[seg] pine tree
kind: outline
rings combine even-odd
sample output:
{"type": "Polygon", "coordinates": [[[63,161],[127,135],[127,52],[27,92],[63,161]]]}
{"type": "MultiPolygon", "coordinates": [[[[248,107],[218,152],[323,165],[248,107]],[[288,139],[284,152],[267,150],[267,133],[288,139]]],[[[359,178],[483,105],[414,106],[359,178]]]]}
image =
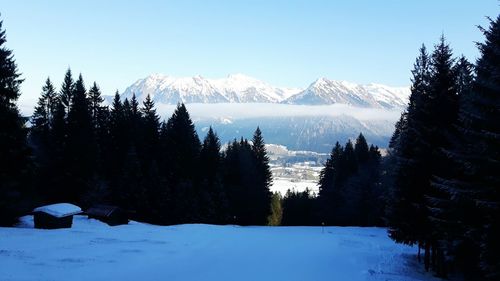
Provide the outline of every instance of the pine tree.
{"type": "Polygon", "coordinates": [[[473,270],[475,266],[480,268],[484,276],[489,280],[498,280],[500,276],[500,245],[497,238],[500,234],[500,217],[499,213],[500,199],[499,191],[500,181],[497,175],[500,168],[500,126],[497,120],[500,113],[500,82],[498,78],[500,59],[500,16],[495,21],[491,21],[489,29],[481,29],[486,38],[486,42],[478,45],[481,55],[477,62],[476,69],[476,80],[472,83],[472,87],[460,87],[460,85],[468,85],[470,69],[466,62],[459,61],[457,68],[462,69],[462,78],[459,74],[458,90],[462,90],[458,120],[458,134],[447,154],[453,166],[458,170],[454,173],[441,173],[433,182],[436,187],[447,194],[451,202],[444,206],[443,210],[449,230],[449,235],[442,238],[449,240],[448,249],[457,260],[462,269],[468,269],[468,273],[471,278],[477,279],[479,274],[473,270]]]}
{"type": "MultiPolygon", "coordinates": [[[[124,119],[123,119],[127,124],[131,124],[128,122],[130,122],[132,114],[132,110],[131,105],[128,99],[129,98],[125,98],[125,99],[122,104],[123,116],[124,119]]],[[[129,129],[126,131],[130,131],[130,128],[126,128],[129,129]]]]}
{"type": "Polygon", "coordinates": [[[143,106],[140,110],[142,114],[144,131],[145,144],[148,146],[149,153],[154,153],[158,142],[160,125],[159,121],[160,119],[155,109],[155,105],[149,94],[144,101],[143,106]]]}
{"type": "Polygon", "coordinates": [[[60,99],[65,108],[66,114],[69,114],[70,109],[72,102],[74,91],[73,87],[75,86],[74,81],[72,77],[72,73],[70,68],[67,69],[61,88],[60,93],[60,99]]]}
{"type": "Polygon", "coordinates": [[[0,21],[0,118],[1,122],[0,131],[0,225],[9,225],[15,222],[17,217],[24,209],[25,201],[22,196],[26,196],[28,181],[31,171],[31,166],[29,158],[30,153],[27,144],[27,130],[25,126],[26,121],[20,114],[17,107],[16,102],[20,94],[20,85],[23,80],[21,79],[11,50],[5,47],[6,40],[6,36],[5,32],[2,28],[3,21],[0,21]]]}
{"type": "MultiPolygon", "coordinates": [[[[99,187],[100,185],[104,189],[106,189],[106,185],[103,180],[104,176],[107,175],[107,167],[106,163],[110,156],[111,143],[110,138],[110,115],[109,108],[103,105],[104,99],[102,96],[100,89],[95,81],[88,92],[88,97],[89,109],[91,117],[93,142],[94,146],[96,159],[95,164],[96,165],[95,169],[100,179],[99,187]]],[[[94,200],[100,200],[103,195],[94,194],[94,200]]]]}
{"type": "Polygon", "coordinates": [[[456,77],[456,83],[455,87],[458,95],[461,97],[467,93],[471,91],[474,80],[474,74],[473,76],[474,69],[474,65],[469,62],[464,56],[461,56],[456,63],[453,68],[454,73],[456,77]]]}
{"type": "Polygon", "coordinates": [[[199,176],[199,156],[201,145],[193,123],[184,104],[178,104],[173,114],[168,120],[166,124],[165,137],[165,154],[167,165],[165,173],[172,192],[173,200],[173,204],[171,212],[173,217],[173,221],[177,223],[195,222],[200,215],[198,208],[199,199],[195,191],[197,187],[199,176]]]}
{"type": "Polygon", "coordinates": [[[70,110],[68,114],[68,135],[65,159],[68,170],[68,196],[67,200],[80,204],[82,204],[82,197],[87,194],[92,187],[96,168],[96,150],[93,132],[92,119],[89,102],[83,80],[81,74],[73,87],[72,101],[70,105],[70,110]]]}
{"type": "Polygon", "coordinates": [[[262,176],[257,169],[256,158],[252,149],[252,145],[245,139],[241,138],[240,141],[235,140],[229,144],[224,156],[224,186],[229,200],[229,214],[231,223],[242,225],[252,225],[265,224],[268,213],[268,211],[264,212],[263,209],[269,209],[269,201],[267,206],[262,206],[262,187],[255,186],[260,183],[257,179],[262,176]]]}
{"type": "Polygon", "coordinates": [[[131,115],[134,120],[138,120],[140,116],[139,105],[139,104],[135,95],[134,93],[130,101],[131,113],[131,115]]]}
{"type": "Polygon", "coordinates": [[[332,226],[337,221],[335,208],[340,204],[341,198],[339,197],[341,185],[340,175],[341,171],[341,160],[345,149],[337,141],[330,154],[330,156],[327,160],[323,169],[321,170],[318,183],[319,189],[319,200],[321,213],[320,218],[321,222],[332,226]]]}
{"type": "Polygon", "coordinates": [[[283,200],[279,192],[274,192],[272,193],[271,204],[271,213],[268,217],[268,225],[273,226],[277,226],[281,225],[282,218],[283,214],[282,200],[283,200]]]}
{"type": "Polygon", "coordinates": [[[419,121],[428,96],[430,91],[430,60],[425,46],[422,46],[412,71],[412,82],[411,93],[407,112],[401,119],[399,131],[395,134],[394,141],[395,147],[391,148],[394,153],[391,154],[395,162],[395,166],[393,170],[394,176],[394,181],[391,192],[389,208],[387,210],[387,215],[389,227],[389,231],[391,238],[398,242],[412,245],[419,242],[423,242],[423,237],[426,230],[422,228],[425,223],[425,215],[422,215],[423,201],[427,177],[422,177],[422,171],[425,165],[421,159],[430,150],[415,142],[420,138],[419,132],[415,126],[415,122],[419,121]]]}
{"type": "Polygon", "coordinates": [[[54,87],[52,83],[48,77],[46,82],[42,89],[42,93],[37,105],[34,110],[32,118],[32,132],[39,141],[45,145],[49,142],[49,137],[52,126],[53,121],[56,108],[57,99],[57,95],[54,87]]]}
{"type": "Polygon", "coordinates": [[[354,149],[355,151],[356,157],[358,162],[366,162],[369,158],[369,148],[366,140],[362,133],[360,133],[356,140],[354,149]]]}
{"type": "Polygon", "coordinates": [[[222,175],[221,171],[222,167],[222,161],[220,153],[221,147],[220,141],[217,135],[210,126],[210,128],[203,142],[200,154],[200,181],[201,185],[199,190],[200,194],[201,213],[203,216],[205,221],[209,223],[225,223],[228,218],[227,212],[228,205],[226,196],[222,181],[222,175]]]}
{"type": "Polygon", "coordinates": [[[141,138],[142,136],[140,132],[141,128],[141,115],[139,107],[139,104],[136,98],[135,94],[134,93],[130,101],[130,110],[128,114],[129,118],[129,137],[132,145],[136,147],[134,148],[138,151],[140,150],[141,142],[141,138]]]}
{"type": "Polygon", "coordinates": [[[300,192],[288,190],[287,191],[283,199],[282,207],[283,211],[281,224],[285,226],[298,226],[317,225],[315,214],[315,206],[316,200],[310,190],[306,189],[305,191],[300,192]]]}
{"type": "Polygon", "coordinates": [[[100,90],[96,82],[94,82],[88,93],[89,106],[90,112],[92,118],[93,128],[97,128],[98,124],[99,114],[103,112],[101,112],[103,105],[104,99],[102,98],[100,90]]]}
{"type": "Polygon", "coordinates": [[[189,179],[194,179],[200,151],[201,145],[193,123],[184,104],[178,104],[177,108],[167,122],[166,134],[170,152],[170,157],[169,161],[172,163],[173,167],[172,173],[176,175],[176,180],[189,179]]]}
{"type": "Polygon", "coordinates": [[[256,175],[254,179],[255,184],[254,186],[256,195],[254,205],[256,206],[254,214],[256,224],[265,225],[267,222],[267,218],[270,213],[271,193],[269,189],[272,182],[272,175],[269,164],[269,160],[261,130],[257,126],[252,139],[252,150],[255,163],[256,175]]]}
{"type": "Polygon", "coordinates": [[[48,140],[48,136],[50,132],[49,114],[47,108],[47,102],[46,98],[42,92],[42,96],[39,99],[37,105],[34,110],[33,114],[31,118],[32,122],[31,134],[36,138],[36,142],[46,143],[48,140]]]}
{"type": "Polygon", "coordinates": [[[447,140],[453,130],[453,125],[456,119],[458,100],[457,92],[455,86],[455,76],[451,49],[442,36],[429,60],[423,46],[413,71],[412,92],[408,109],[406,129],[400,133],[395,155],[396,163],[394,189],[392,206],[389,210],[390,237],[399,242],[410,244],[418,243],[425,246],[425,264],[427,271],[430,267],[432,251],[432,265],[437,265],[437,255],[442,253],[438,241],[439,232],[436,227],[435,220],[430,212],[436,207],[434,203],[442,198],[442,194],[430,185],[433,175],[447,172],[446,158],[441,150],[448,145],[447,140]]]}
{"type": "Polygon", "coordinates": [[[110,184],[110,199],[111,203],[116,204],[125,209],[128,207],[121,205],[123,202],[118,199],[121,198],[121,183],[125,160],[127,156],[129,146],[128,144],[127,125],[123,103],[121,102],[119,93],[116,91],[111,107],[110,114],[109,132],[110,136],[110,147],[108,169],[108,177],[110,184]]]}
{"type": "Polygon", "coordinates": [[[154,103],[148,95],[144,101],[143,105],[140,109],[141,118],[140,123],[140,137],[137,139],[140,139],[140,150],[143,168],[147,170],[150,169],[151,165],[158,165],[158,151],[160,150],[159,143],[159,132],[160,126],[159,119],[160,119],[154,107],[154,103]]]}
{"type": "Polygon", "coordinates": [[[401,115],[399,120],[397,121],[395,125],[395,129],[391,138],[388,145],[389,151],[388,151],[390,155],[397,153],[396,149],[399,147],[399,144],[401,133],[407,129],[407,113],[405,110],[401,115]]]}
{"type": "Polygon", "coordinates": [[[489,29],[481,29],[486,38],[485,43],[479,44],[479,48],[481,55],[476,64],[476,82],[469,100],[464,101],[463,108],[460,118],[465,141],[461,146],[463,150],[461,161],[469,170],[465,173],[464,186],[473,192],[472,198],[478,211],[484,214],[484,223],[479,231],[482,233],[480,243],[480,265],[486,277],[492,280],[498,280],[500,276],[500,245],[497,240],[500,235],[500,189],[500,181],[498,174],[500,167],[500,125],[498,121],[500,114],[500,82],[498,78],[500,71],[500,15],[495,21],[491,20],[489,29]]]}
{"type": "Polygon", "coordinates": [[[344,151],[342,155],[341,162],[344,169],[342,169],[343,173],[339,173],[342,181],[350,175],[356,172],[358,168],[358,163],[357,156],[354,150],[354,147],[351,141],[349,139],[344,147],[344,151]]]}

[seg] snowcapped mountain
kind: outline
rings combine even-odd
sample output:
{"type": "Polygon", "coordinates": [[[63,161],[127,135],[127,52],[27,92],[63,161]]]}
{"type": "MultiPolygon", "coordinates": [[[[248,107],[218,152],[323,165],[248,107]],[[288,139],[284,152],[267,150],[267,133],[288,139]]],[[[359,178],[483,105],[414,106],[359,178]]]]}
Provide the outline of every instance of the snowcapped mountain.
{"type": "Polygon", "coordinates": [[[344,81],[338,81],[321,78],[314,82],[307,88],[301,92],[283,101],[283,103],[292,104],[320,105],[329,104],[346,104],[358,107],[384,108],[388,109],[399,108],[403,108],[406,106],[410,92],[409,88],[398,88],[377,84],[360,85],[344,81]]]}
{"type": "Polygon", "coordinates": [[[177,78],[171,76],[155,74],[139,80],[127,88],[121,97],[130,98],[135,93],[139,101],[144,100],[149,93],[155,102],[167,104],[175,104],[179,102],[190,103],[277,103],[299,92],[300,89],[277,88],[270,85],[257,79],[240,74],[234,74],[222,79],[208,79],[200,76],[177,78]]]}
{"type": "Polygon", "coordinates": [[[175,104],[179,102],[190,103],[279,103],[303,105],[347,104],[352,106],[391,109],[401,109],[405,107],[410,93],[409,88],[398,88],[377,84],[361,85],[343,81],[338,81],[321,78],[317,80],[305,89],[275,87],[263,81],[241,74],[234,74],[221,79],[209,79],[199,76],[178,78],[160,74],[154,74],[137,81],[126,89],[122,96],[124,98],[131,98],[134,92],[140,102],[149,94],[156,103],[169,104],[175,104]]]}

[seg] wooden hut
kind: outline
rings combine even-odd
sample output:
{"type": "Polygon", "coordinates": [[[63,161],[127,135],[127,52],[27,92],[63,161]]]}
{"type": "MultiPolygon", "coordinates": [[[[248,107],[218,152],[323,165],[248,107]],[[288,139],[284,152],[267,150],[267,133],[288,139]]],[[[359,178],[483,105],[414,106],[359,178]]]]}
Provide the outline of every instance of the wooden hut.
{"type": "Polygon", "coordinates": [[[126,224],[129,222],[127,213],[122,209],[116,206],[104,205],[95,205],[87,210],[86,213],[89,219],[91,218],[99,220],[106,223],[111,226],[121,225],[126,224]]]}
{"type": "Polygon", "coordinates": [[[81,208],[75,205],[67,203],[58,203],[39,207],[33,210],[34,218],[34,224],[35,228],[46,229],[71,228],[73,219],[73,215],[81,213],[81,208]]]}

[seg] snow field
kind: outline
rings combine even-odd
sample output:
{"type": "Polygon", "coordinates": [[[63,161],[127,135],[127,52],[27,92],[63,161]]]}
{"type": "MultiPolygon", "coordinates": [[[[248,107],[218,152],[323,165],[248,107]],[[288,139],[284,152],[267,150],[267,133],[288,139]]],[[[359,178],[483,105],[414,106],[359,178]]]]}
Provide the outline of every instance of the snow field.
{"type": "Polygon", "coordinates": [[[331,227],[293,227],[220,226],[199,224],[166,226],[157,226],[133,222],[128,225],[110,227],[98,221],[75,215],[72,229],[46,230],[32,229],[32,216],[26,216],[19,228],[0,228],[0,281],[23,280],[233,280],[285,280],[289,281],[340,280],[352,281],[361,280],[435,280],[430,276],[422,272],[421,267],[414,265],[416,248],[396,244],[389,239],[384,228],[331,227]]]}

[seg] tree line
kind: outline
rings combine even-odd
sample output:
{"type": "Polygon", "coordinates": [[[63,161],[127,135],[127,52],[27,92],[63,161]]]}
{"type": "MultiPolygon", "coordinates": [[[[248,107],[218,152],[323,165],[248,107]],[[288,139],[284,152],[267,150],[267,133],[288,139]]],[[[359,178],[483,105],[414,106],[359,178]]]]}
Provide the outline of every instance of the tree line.
{"type": "Polygon", "coordinates": [[[349,139],[343,147],[338,141],[334,146],[329,157],[320,173],[318,184],[319,194],[313,194],[310,190],[300,191],[288,190],[281,200],[281,225],[323,225],[364,226],[381,226],[385,224],[383,220],[385,201],[385,194],[382,184],[382,158],[378,147],[369,144],[361,132],[354,143],[349,139]]]}
{"type": "Polygon", "coordinates": [[[433,52],[429,54],[425,46],[421,47],[412,72],[411,96],[407,110],[401,115],[390,143],[387,169],[388,177],[387,186],[390,191],[386,215],[390,237],[398,242],[417,246],[424,250],[424,262],[426,270],[433,270],[438,275],[444,277],[453,272],[461,271],[467,280],[500,280],[500,245],[498,241],[500,234],[500,178],[498,174],[500,168],[500,16],[495,21],[491,20],[489,29],[481,29],[487,39],[478,45],[480,56],[475,65],[467,61],[463,56],[455,60],[451,49],[443,36],[435,46],[433,52]]]}
{"type": "Polygon", "coordinates": [[[244,139],[230,143],[222,154],[220,140],[211,127],[202,143],[199,139],[194,125],[184,104],[179,104],[170,118],[161,123],[152,100],[149,95],[140,106],[135,96],[122,101],[117,92],[110,107],[103,105],[103,99],[96,83],[87,91],[81,75],[73,82],[71,70],[67,70],[59,93],[48,78],[42,89],[42,93],[34,112],[30,138],[35,156],[37,183],[36,189],[44,202],[54,202],[69,201],[85,207],[98,203],[106,203],[116,205],[132,212],[135,219],[161,224],[172,224],[194,222],[217,223],[265,224],[269,213],[271,173],[261,131],[257,128],[251,141],[244,139]]]}

